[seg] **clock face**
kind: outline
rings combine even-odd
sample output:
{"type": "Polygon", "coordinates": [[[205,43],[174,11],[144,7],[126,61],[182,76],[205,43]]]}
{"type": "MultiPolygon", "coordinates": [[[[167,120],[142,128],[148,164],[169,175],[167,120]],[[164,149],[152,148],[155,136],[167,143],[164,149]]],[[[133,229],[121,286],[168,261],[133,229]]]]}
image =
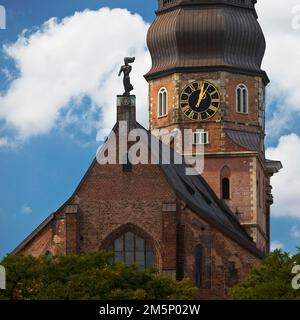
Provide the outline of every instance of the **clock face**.
{"type": "Polygon", "coordinates": [[[180,107],[182,111],[186,116],[192,120],[199,121],[204,121],[209,119],[215,115],[219,109],[220,105],[220,96],[219,92],[216,87],[212,84],[208,82],[204,81],[196,82],[197,81],[190,83],[183,88],[180,98],[180,107]]]}

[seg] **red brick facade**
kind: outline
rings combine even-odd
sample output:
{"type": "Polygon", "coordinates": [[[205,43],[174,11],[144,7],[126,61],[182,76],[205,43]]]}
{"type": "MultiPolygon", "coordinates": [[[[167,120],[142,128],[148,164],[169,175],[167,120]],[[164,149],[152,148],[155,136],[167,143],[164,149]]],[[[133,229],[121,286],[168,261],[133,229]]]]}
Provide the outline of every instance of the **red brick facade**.
{"type": "Polygon", "coordinates": [[[138,165],[133,167],[133,171],[129,173],[124,173],[121,165],[113,165],[102,166],[95,162],[91,167],[87,175],[74,195],[65,206],[58,211],[53,219],[18,252],[38,256],[43,255],[49,252],[54,255],[63,254],[78,254],[106,248],[111,241],[124,231],[130,230],[137,233],[150,240],[155,250],[155,263],[160,272],[175,276],[178,264],[182,264],[184,275],[189,277],[193,285],[195,281],[195,247],[200,244],[204,247],[203,288],[199,291],[198,298],[217,297],[222,297],[226,294],[227,289],[244,277],[252,266],[259,263],[260,259],[256,254],[238,244],[232,239],[212,226],[187,207],[185,203],[177,197],[167,182],[159,165],[138,165]],[[182,258],[178,253],[178,238],[179,226],[182,233],[182,258]]]}

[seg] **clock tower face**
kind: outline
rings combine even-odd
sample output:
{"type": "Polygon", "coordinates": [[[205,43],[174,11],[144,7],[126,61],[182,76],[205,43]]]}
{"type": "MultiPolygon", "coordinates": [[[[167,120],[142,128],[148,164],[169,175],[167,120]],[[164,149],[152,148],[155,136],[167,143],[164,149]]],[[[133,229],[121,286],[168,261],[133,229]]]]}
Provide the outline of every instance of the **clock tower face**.
{"type": "Polygon", "coordinates": [[[220,105],[220,95],[218,89],[212,84],[206,81],[196,81],[186,85],[183,89],[180,98],[180,107],[185,116],[192,120],[197,121],[205,121],[211,118],[216,114],[219,109],[220,105]]]}

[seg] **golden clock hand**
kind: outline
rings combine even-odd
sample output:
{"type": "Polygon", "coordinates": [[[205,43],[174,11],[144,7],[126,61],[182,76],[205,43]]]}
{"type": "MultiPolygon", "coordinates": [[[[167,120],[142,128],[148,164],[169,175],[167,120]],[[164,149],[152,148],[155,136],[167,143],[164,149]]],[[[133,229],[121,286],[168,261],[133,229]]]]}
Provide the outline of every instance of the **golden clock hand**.
{"type": "MultiPolygon", "coordinates": [[[[209,86],[208,85],[205,91],[203,91],[203,92],[200,96],[199,94],[199,99],[197,103],[196,107],[199,108],[200,104],[203,99],[204,95],[205,96],[209,86]]],[[[204,89],[204,84],[203,87],[204,89]]]]}
{"type": "Polygon", "coordinates": [[[201,89],[198,100],[196,105],[197,109],[199,107],[202,100],[204,88],[204,84],[203,82],[201,89]]]}

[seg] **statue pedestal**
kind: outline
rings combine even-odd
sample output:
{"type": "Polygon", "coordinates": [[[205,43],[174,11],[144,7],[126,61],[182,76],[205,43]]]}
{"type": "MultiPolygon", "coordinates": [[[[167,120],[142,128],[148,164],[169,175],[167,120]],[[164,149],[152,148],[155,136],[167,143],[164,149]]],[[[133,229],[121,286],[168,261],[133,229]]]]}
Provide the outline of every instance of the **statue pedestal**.
{"type": "Polygon", "coordinates": [[[118,95],[117,98],[117,121],[125,121],[127,122],[128,130],[129,130],[136,127],[136,96],[134,95],[118,95]]]}

